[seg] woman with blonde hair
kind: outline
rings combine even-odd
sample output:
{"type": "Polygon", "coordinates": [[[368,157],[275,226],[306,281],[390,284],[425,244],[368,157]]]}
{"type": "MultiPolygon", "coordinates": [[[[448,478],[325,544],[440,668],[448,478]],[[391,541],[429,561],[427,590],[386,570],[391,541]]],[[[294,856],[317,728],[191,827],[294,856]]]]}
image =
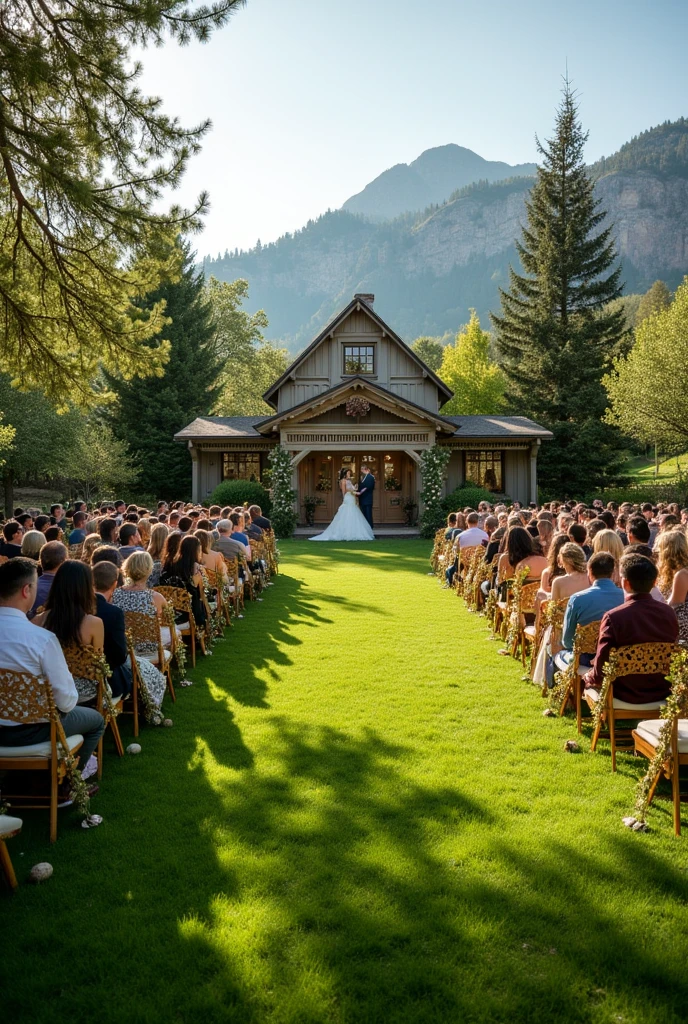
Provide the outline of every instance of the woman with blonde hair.
{"type": "Polygon", "coordinates": [[[613,556],[616,564],[612,578],[614,583],[620,587],[621,581],[619,566],[620,560],[624,552],[624,545],[622,540],[616,531],[611,529],[600,530],[595,536],[592,543],[593,553],[606,552],[613,556]]]}
{"type": "Polygon", "coordinates": [[[152,588],[159,585],[163,553],[169,532],[168,527],[164,524],[158,523],[153,526],[151,531],[147,551],[151,557],[153,564],[153,569],[148,581],[148,586],[152,588]]]}
{"type": "Polygon", "coordinates": [[[30,558],[35,561],[38,561],[40,550],[46,542],[45,534],[39,530],[34,529],[26,532],[23,537],[21,547],[21,556],[30,558]]]}
{"type": "MultiPolygon", "coordinates": [[[[115,590],[111,603],[125,612],[136,612],[160,619],[167,603],[162,595],[148,588],[147,583],[153,568],[153,562],[148,552],[136,551],[127,558],[123,566],[125,585],[115,590]]],[[[159,709],[162,703],[166,687],[166,677],[146,658],[158,654],[157,645],[150,640],[136,645],[134,654],[142,656],[136,659],[142,681],[153,704],[159,709]]]]}
{"type": "Polygon", "coordinates": [[[93,533],[86,536],[83,544],[81,558],[80,560],[87,564],[90,564],[94,552],[99,546],[103,545],[103,541],[98,533],[93,533]]]}
{"type": "MultiPolygon", "coordinates": [[[[551,600],[565,606],[571,596],[589,587],[586,565],[585,554],[578,544],[567,542],[561,546],[558,556],[559,565],[565,572],[552,580],[551,591],[551,600]]],[[[533,680],[538,686],[547,682],[548,686],[552,685],[554,674],[553,657],[561,648],[561,633],[559,628],[556,632],[549,625],[543,635],[533,673],[533,680]]]]}
{"type": "Polygon", "coordinates": [[[670,606],[675,610],[679,625],[679,642],[688,643],[688,542],[684,529],[673,529],[659,534],[655,543],[654,552],[657,556],[658,577],[657,585],[670,606]]]}
{"type": "Polygon", "coordinates": [[[151,524],[147,518],[140,518],[137,524],[139,534],[141,538],[142,546],[147,549],[148,548],[151,536],[151,524]]]}

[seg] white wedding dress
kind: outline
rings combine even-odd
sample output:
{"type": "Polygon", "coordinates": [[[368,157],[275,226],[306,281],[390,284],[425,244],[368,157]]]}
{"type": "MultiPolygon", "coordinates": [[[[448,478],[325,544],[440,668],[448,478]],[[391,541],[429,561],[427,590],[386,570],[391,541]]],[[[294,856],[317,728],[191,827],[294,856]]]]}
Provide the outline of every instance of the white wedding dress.
{"type": "Polygon", "coordinates": [[[332,522],[324,532],[308,539],[315,541],[371,541],[375,539],[373,531],[360,510],[354,492],[356,487],[347,479],[345,493],[341,504],[332,522]]]}

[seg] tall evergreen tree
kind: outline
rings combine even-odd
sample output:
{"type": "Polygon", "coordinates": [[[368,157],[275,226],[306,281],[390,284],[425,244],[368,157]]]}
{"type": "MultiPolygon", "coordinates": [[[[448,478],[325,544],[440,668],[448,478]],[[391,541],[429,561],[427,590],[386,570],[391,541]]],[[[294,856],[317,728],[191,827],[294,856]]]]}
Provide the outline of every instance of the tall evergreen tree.
{"type": "Polygon", "coordinates": [[[185,447],[173,440],[173,435],[197,416],[209,414],[216,400],[222,361],[217,353],[211,308],[205,297],[203,275],[195,269],[193,255],[187,242],[179,241],[182,252],[182,272],[178,282],[164,286],[147,299],[152,303],[165,300],[165,313],[172,320],[164,333],[170,344],[170,357],[162,377],[127,380],[108,377],[108,382],[119,398],[109,415],[115,435],[128,443],[140,467],[138,486],[141,491],[163,498],[183,498],[191,493],[191,459],[185,447]]]}
{"type": "Polygon", "coordinates": [[[543,160],[527,203],[527,222],[517,246],[523,273],[510,269],[510,290],[501,292],[501,314],[493,316],[497,349],[507,380],[507,399],[512,412],[531,416],[553,431],[555,440],[543,445],[540,457],[540,480],[544,489],[559,496],[585,493],[607,479],[618,457],[618,434],[602,421],[607,399],[601,381],[625,329],[622,309],[605,307],[621,294],[620,274],[610,227],[599,227],[606,216],[595,197],[593,183],[586,171],[583,156],[587,133],[582,130],[574,93],[566,79],[552,139],[537,146],[543,160]]]}

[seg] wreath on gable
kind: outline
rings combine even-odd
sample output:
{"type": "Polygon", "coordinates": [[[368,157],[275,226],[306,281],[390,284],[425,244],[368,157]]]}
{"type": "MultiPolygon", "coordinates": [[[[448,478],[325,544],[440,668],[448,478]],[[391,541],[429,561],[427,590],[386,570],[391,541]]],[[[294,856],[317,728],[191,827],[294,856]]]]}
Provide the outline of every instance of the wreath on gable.
{"type": "Polygon", "coordinates": [[[355,396],[347,400],[346,405],[346,415],[352,417],[359,417],[366,416],[370,410],[370,403],[364,398],[360,396],[355,396]]]}

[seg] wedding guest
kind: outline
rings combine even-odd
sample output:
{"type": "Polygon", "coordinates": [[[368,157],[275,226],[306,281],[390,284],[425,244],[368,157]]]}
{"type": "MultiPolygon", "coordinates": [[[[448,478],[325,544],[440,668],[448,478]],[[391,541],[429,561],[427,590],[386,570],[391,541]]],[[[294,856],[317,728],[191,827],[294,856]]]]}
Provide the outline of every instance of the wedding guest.
{"type": "Polygon", "coordinates": [[[46,544],[46,539],[44,534],[37,529],[26,531],[23,537],[21,547],[21,555],[32,559],[38,561],[41,548],[46,544]]]}
{"type": "MultiPolygon", "coordinates": [[[[644,643],[675,643],[678,638],[678,623],[675,613],[668,605],[652,600],[651,591],[657,579],[657,568],[650,559],[635,553],[625,554],[621,561],[622,588],[626,596],[624,603],[605,613],[602,620],[596,656],[591,670],[584,678],[585,687],[601,691],[604,669],[613,648],[644,643]]],[[[639,704],[662,700],[669,695],[671,687],[662,673],[646,675],[630,675],[619,678],[614,683],[614,697],[628,703],[639,704]]]]}
{"type": "MultiPolygon", "coordinates": [[[[69,645],[90,646],[97,652],[103,652],[104,629],[102,620],[95,615],[96,604],[91,568],[78,560],[66,560],[56,571],[45,605],[45,611],[37,615],[34,622],[56,635],[63,649],[69,645]]],[[[79,694],[78,704],[93,702],[98,692],[95,680],[75,677],[74,682],[79,694]]]]}
{"type": "Polygon", "coordinates": [[[102,519],[99,525],[98,530],[101,539],[103,543],[113,545],[117,543],[119,528],[119,524],[115,518],[107,517],[102,519]]]}
{"type": "Polygon", "coordinates": [[[9,559],[17,557],[21,555],[21,547],[24,531],[22,526],[15,520],[10,520],[2,527],[3,539],[2,544],[0,544],[0,555],[9,559]]]}
{"type": "MultiPolygon", "coordinates": [[[[34,602],[37,579],[35,564],[30,560],[17,557],[0,566],[0,668],[12,670],[47,679],[67,737],[81,733],[84,742],[75,755],[82,770],[96,749],[105,727],[105,720],[96,709],[77,707],[78,694],[57,637],[51,632],[28,621],[27,614],[34,602]]],[[[51,729],[48,721],[24,724],[9,720],[0,720],[0,746],[13,747],[45,742],[50,739],[51,729]]],[[[63,785],[59,793],[62,800],[68,797],[68,785],[63,785]]]]}
{"type": "Polygon", "coordinates": [[[34,528],[42,533],[51,525],[51,517],[46,514],[40,514],[35,518],[34,523],[34,528]]]}
{"type": "Polygon", "coordinates": [[[619,567],[620,561],[624,553],[624,546],[621,539],[614,529],[606,529],[598,532],[594,538],[593,543],[593,553],[604,552],[610,553],[614,557],[616,565],[615,570],[612,577],[615,584],[620,588],[621,584],[619,567]]]}
{"type": "Polygon", "coordinates": [[[207,617],[202,597],[204,582],[200,569],[201,555],[201,544],[195,536],[190,535],[182,538],[178,553],[168,570],[166,565],[161,573],[161,585],[185,589],[191,597],[191,605],[197,628],[203,630],[207,617]]]}
{"type": "Polygon", "coordinates": [[[683,643],[688,643],[688,541],[682,529],[659,533],[654,550],[657,554],[658,586],[663,596],[676,613],[679,626],[679,640],[683,643]]]}
{"type": "Polygon", "coordinates": [[[60,526],[64,528],[65,514],[65,509],[61,503],[55,503],[50,506],[50,515],[52,524],[60,526]]]}
{"type": "Polygon", "coordinates": [[[242,529],[242,524],[240,514],[233,512],[228,516],[229,520],[232,524],[232,539],[244,546],[244,555],[248,561],[251,557],[251,552],[249,540],[247,536],[242,529]]]}
{"type": "Polygon", "coordinates": [[[537,533],[544,555],[548,555],[550,546],[554,535],[554,528],[550,519],[538,519],[536,525],[537,533]]]}
{"type": "Polygon", "coordinates": [[[568,529],[568,534],[570,542],[577,543],[583,550],[587,559],[592,555],[592,549],[587,542],[587,528],[580,523],[571,523],[568,529]]]}
{"type": "Polygon", "coordinates": [[[646,520],[643,516],[633,516],[627,520],[627,538],[629,544],[642,544],[650,546],[652,548],[650,528],[646,520]]]}
{"type": "Polygon", "coordinates": [[[212,549],[212,545],[213,537],[209,531],[201,529],[196,529],[195,536],[199,541],[201,548],[200,564],[218,574],[224,579],[227,575],[226,565],[223,556],[220,551],[212,549]]]}
{"type": "Polygon", "coordinates": [[[151,531],[150,539],[147,550],[153,561],[153,568],[148,581],[148,586],[153,588],[159,585],[163,553],[168,534],[168,527],[164,524],[159,523],[154,525],[151,531]]]}
{"type": "Polygon", "coordinates": [[[68,554],[66,546],[58,540],[44,543],[39,556],[41,569],[41,574],[37,586],[34,603],[28,616],[31,618],[35,615],[38,609],[45,606],[56,574],[61,565],[67,560],[68,554]]]}
{"type": "Polygon", "coordinates": [[[91,564],[95,551],[102,546],[113,546],[105,544],[101,539],[98,533],[89,533],[86,537],[83,544],[81,555],[81,560],[87,564],[91,564]]]}
{"type": "Polygon", "coordinates": [[[482,545],[486,546],[489,540],[489,537],[486,531],[480,528],[479,523],[479,514],[472,510],[466,517],[466,529],[461,532],[456,539],[456,543],[460,549],[482,545]]]}
{"type": "MultiPolygon", "coordinates": [[[[160,619],[167,605],[163,596],[155,591],[148,589],[147,584],[152,568],[152,560],[146,551],[138,551],[129,556],[124,566],[126,581],[123,587],[116,588],[112,596],[112,604],[124,612],[136,612],[160,619]]],[[[141,655],[137,662],[142,685],[145,687],[148,699],[157,709],[161,707],[167,684],[165,677],[148,657],[158,657],[158,647],[154,641],[143,641],[135,645],[134,651],[136,655],[141,655]]]]}
{"type": "Polygon", "coordinates": [[[34,528],[33,518],[31,514],[27,512],[18,514],[15,518],[22,528],[25,533],[34,528]]]}
{"type": "Polygon", "coordinates": [[[119,528],[120,552],[125,561],[129,556],[135,552],[144,550],[143,547],[137,524],[126,522],[119,528]]]}
{"type": "Polygon", "coordinates": [[[70,545],[83,544],[86,537],[85,525],[88,518],[85,512],[79,511],[74,513],[72,518],[73,528],[69,535],[69,541],[70,545]]]}
{"type": "Polygon", "coordinates": [[[117,588],[119,579],[119,568],[110,562],[102,561],[93,566],[92,572],[96,599],[96,615],[102,620],[104,629],[104,654],[112,673],[109,679],[109,684],[114,697],[131,694],[132,686],[131,668],[127,666],[128,653],[124,615],[121,609],[111,603],[114,593],[117,588]]]}
{"type": "Polygon", "coordinates": [[[64,542],[64,531],[59,525],[52,525],[45,530],[44,534],[46,541],[57,541],[64,542]]]}
{"type": "MultiPolygon", "coordinates": [[[[568,665],[572,657],[573,646],[577,625],[584,626],[602,619],[606,612],[621,605],[624,600],[624,591],[614,583],[612,577],[616,567],[614,556],[608,552],[593,553],[587,564],[587,577],[589,586],[581,590],[570,598],[566,609],[562,633],[562,652],[556,663],[560,670],[568,665]]],[[[590,659],[586,657],[581,663],[590,665],[590,659]]]]}

